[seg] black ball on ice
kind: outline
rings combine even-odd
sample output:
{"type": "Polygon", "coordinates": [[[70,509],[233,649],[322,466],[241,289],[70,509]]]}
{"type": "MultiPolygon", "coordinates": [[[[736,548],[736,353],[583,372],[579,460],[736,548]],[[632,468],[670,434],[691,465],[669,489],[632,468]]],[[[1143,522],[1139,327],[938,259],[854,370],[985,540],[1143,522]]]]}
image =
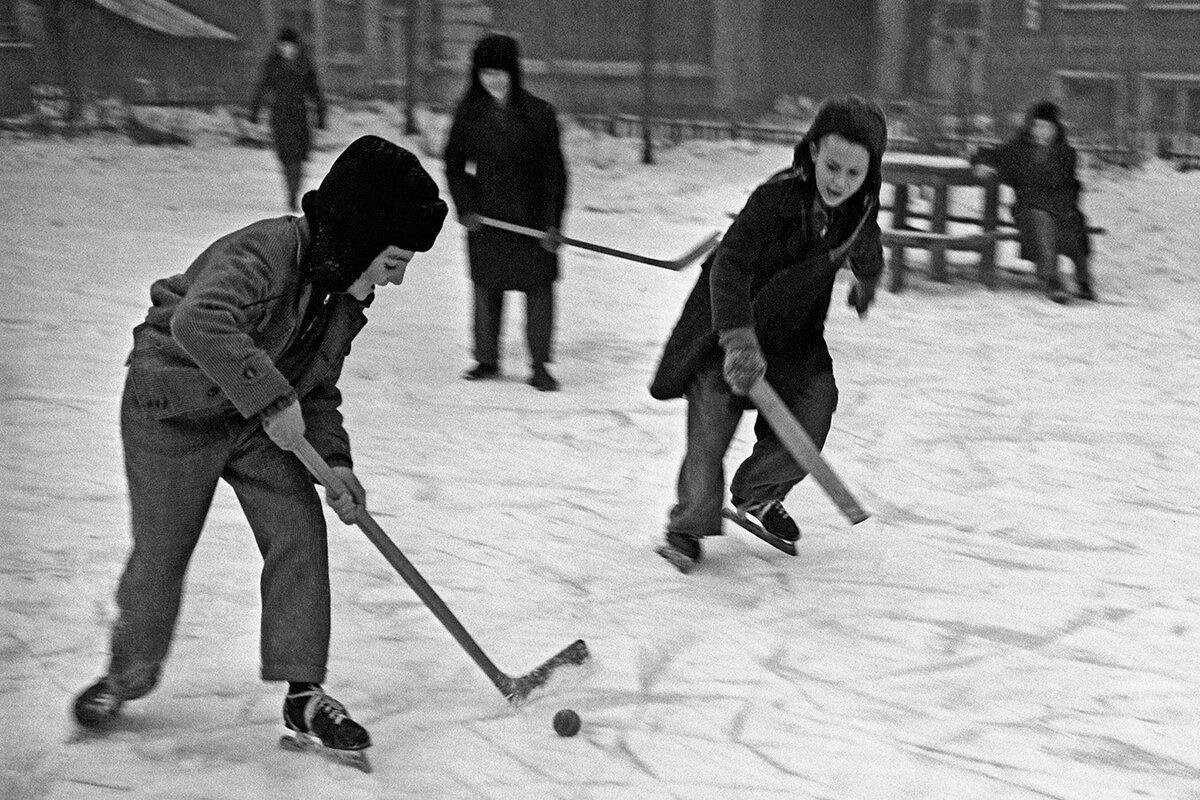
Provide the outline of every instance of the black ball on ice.
{"type": "Polygon", "coordinates": [[[562,709],[557,712],[553,719],[553,726],[556,733],[560,736],[568,737],[573,736],[580,730],[581,724],[581,720],[578,714],[574,710],[568,709],[562,709]]]}

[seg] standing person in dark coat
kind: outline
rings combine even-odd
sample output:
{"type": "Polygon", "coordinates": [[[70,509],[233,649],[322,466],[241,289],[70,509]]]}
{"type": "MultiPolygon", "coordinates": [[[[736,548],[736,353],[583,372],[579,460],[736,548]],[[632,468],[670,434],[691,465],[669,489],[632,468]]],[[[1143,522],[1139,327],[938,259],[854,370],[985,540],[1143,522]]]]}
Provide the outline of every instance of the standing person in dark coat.
{"type": "Polygon", "coordinates": [[[455,114],[444,155],[448,184],[459,219],[466,229],[470,276],[475,288],[473,330],[475,366],[463,373],[471,381],[500,375],[499,347],[505,290],[519,290],[526,294],[526,337],[532,370],[528,383],[542,391],[554,391],[560,385],[545,367],[552,359],[554,304],[553,283],[559,278],[558,241],[566,206],[568,179],[555,112],[550,104],[523,89],[517,42],[508,36],[493,33],[481,39],[474,50],[470,82],[455,114]],[[480,215],[545,231],[543,240],[482,225],[480,215]]]}
{"type": "Polygon", "coordinates": [[[1068,143],[1058,108],[1053,102],[1042,101],[1028,109],[1021,131],[1012,139],[999,147],[980,149],[972,160],[981,176],[998,172],[1000,180],[1013,188],[1015,197],[1012,213],[1019,232],[1021,257],[1035,263],[1044,291],[1054,302],[1065,303],[1069,297],[1062,285],[1058,268],[1058,255],[1065,255],[1073,261],[1077,296],[1085,300],[1096,300],[1089,269],[1090,247],[1086,219],[1078,205],[1082,185],[1078,179],[1076,150],[1068,143]]]}
{"type": "Polygon", "coordinates": [[[289,211],[297,211],[297,200],[303,176],[303,163],[307,160],[311,146],[310,114],[315,112],[316,126],[323,130],[326,120],[326,107],[315,70],[295,31],[285,27],[280,32],[271,53],[265,61],[260,80],[251,104],[250,121],[257,124],[260,108],[265,101],[270,107],[270,119],[275,150],[282,167],[289,211]]]}
{"type": "Polygon", "coordinates": [[[326,494],[326,501],[344,523],[353,524],[367,497],[353,470],[349,437],[343,425],[339,379],[351,342],[363,326],[377,287],[400,284],[414,252],[430,249],[448,212],[435,183],[413,154],[379,137],[365,136],[352,143],[336,160],[318,189],[303,195],[304,215],[261,220],[216,240],[184,272],[154,282],[147,317],[134,331],[121,409],[121,431],[129,488],[133,545],[117,590],[118,617],[111,632],[111,653],[105,674],[76,698],[74,712],[81,726],[100,729],[114,721],[125,702],[147,695],[157,683],[175,631],[188,566],[219,480],[227,481],[237,495],[263,558],[260,651],[262,680],[288,682],[283,723],[298,737],[315,737],[332,750],[357,751],[371,744],[367,732],[323,689],[330,639],[330,593],[325,519],[311,476],[291,451],[306,438],[349,489],[340,495],[326,494]]]}
{"type": "MultiPolygon", "coordinates": [[[[823,329],[838,269],[850,265],[855,278],[847,301],[865,316],[884,265],[877,215],[881,182],[881,162],[887,140],[886,117],[875,103],[850,95],[823,102],[806,136],[795,146],[793,167],[773,176],[754,191],[716,249],[703,263],[701,274],[666,345],[650,390],[655,399],[687,398],[687,447],[677,482],[677,501],[668,514],[664,555],[677,564],[694,564],[702,558],[701,538],[721,534],[725,487],[723,460],[748,401],[743,397],[760,377],[766,376],[819,449],[825,441],[839,397],[823,329]]],[[[805,474],[761,415],[755,423],[756,444],[729,484],[734,508],[744,522],[754,522],[778,538],[794,542],[801,534],[781,502],[805,474]]]]}

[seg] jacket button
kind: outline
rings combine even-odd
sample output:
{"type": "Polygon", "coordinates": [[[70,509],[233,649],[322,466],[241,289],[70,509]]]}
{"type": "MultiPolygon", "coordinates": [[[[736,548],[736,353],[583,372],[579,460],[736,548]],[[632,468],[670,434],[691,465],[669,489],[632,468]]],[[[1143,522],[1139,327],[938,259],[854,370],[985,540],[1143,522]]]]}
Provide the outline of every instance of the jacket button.
{"type": "Polygon", "coordinates": [[[244,379],[248,380],[252,380],[257,377],[257,370],[251,365],[247,365],[244,369],[242,374],[244,379]]]}
{"type": "Polygon", "coordinates": [[[213,397],[217,395],[220,391],[219,387],[214,386],[207,390],[207,394],[209,397],[213,397]]]}

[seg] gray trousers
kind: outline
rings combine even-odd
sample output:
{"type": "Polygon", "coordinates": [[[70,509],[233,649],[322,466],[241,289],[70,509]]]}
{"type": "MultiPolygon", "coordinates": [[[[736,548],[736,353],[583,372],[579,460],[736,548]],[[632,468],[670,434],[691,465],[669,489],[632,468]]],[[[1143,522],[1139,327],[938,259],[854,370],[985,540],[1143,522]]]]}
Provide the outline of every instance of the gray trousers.
{"type": "MultiPolygon", "coordinates": [[[[116,595],[119,615],[112,632],[108,681],[121,698],[132,699],[147,694],[156,684],[172,638],[180,608],[188,563],[198,540],[219,479],[223,479],[234,489],[262,554],[260,658],[262,679],[322,682],[325,676],[330,634],[330,600],[326,531],[321,501],[305,468],[293,455],[278,448],[263,431],[260,423],[233,412],[197,418],[151,419],[136,405],[127,381],[121,412],[121,428],[130,501],[133,544],[116,595]]],[[[213,648],[224,646],[221,631],[212,631],[213,648]]]]}
{"type": "MultiPolygon", "coordinates": [[[[725,491],[723,462],[743,413],[741,407],[731,402],[734,398],[718,367],[701,369],[687,391],[687,447],[677,481],[677,503],[669,510],[667,531],[700,537],[720,534],[725,491]]],[[[730,493],[744,503],[783,498],[807,474],[788,452],[761,414],[755,424],[756,441],[751,453],[738,468],[730,485],[730,493]]],[[[789,408],[819,449],[823,448],[837,404],[838,392],[832,371],[811,376],[796,396],[785,399],[789,408]]]]}
{"type": "MultiPolygon", "coordinates": [[[[1058,288],[1062,285],[1058,267],[1058,236],[1054,216],[1047,211],[1030,208],[1027,212],[1031,218],[1038,249],[1038,259],[1035,265],[1038,278],[1047,289],[1058,288]]],[[[1076,284],[1080,287],[1090,287],[1091,279],[1087,255],[1073,255],[1072,259],[1076,284]]]]}

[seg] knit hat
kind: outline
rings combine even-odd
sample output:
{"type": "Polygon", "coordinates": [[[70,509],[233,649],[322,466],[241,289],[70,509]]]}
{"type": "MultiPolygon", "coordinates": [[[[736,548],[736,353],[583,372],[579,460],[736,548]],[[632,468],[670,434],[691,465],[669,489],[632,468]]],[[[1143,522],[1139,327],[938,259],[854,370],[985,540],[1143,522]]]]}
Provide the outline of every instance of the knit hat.
{"type": "Polygon", "coordinates": [[[1051,122],[1057,125],[1060,124],[1060,111],[1058,106],[1054,103],[1050,101],[1042,101],[1032,106],[1027,117],[1031,120],[1043,120],[1051,122]]]}
{"type": "Polygon", "coordinates": [[[307,192],[302,199],[302,206],[312,232],[312,241],[301,269],[307,280],[325,291],[343,291],[367,269],[374,258],[388,245],[415,251],[428,251],[438,236],[448,209],[446,203],[440,199],[438,187],[413,153],[381,137],[366,135],[351,143],[335,161],[317,190],[307,192]]]}
{"type": "Polygon", "coordinates": [[[483,37],[477,44],[473,53],[473,67],[476,72],[483,69],[500,69],[515,75],[519,72],[519,49],[516,40],[509,36],[501,34],[490,34],[483,37]]]}

